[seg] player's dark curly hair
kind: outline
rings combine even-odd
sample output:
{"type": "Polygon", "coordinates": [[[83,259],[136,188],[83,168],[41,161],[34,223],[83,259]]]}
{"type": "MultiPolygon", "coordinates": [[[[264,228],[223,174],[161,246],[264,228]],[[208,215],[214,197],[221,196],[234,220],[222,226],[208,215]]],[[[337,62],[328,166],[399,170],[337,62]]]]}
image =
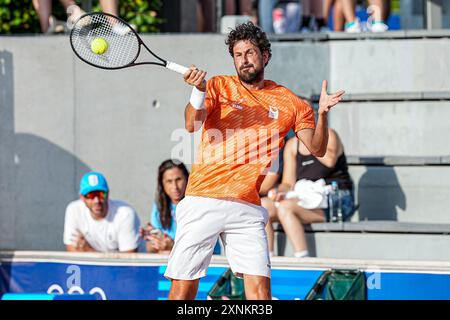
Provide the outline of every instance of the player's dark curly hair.
{"type": "Polygon", "coordinates": [[[261,52],[268,52],[269,57],[269,61],[272,55],[271,50],[271,45],[265,33],[262,29],[255,25],[251,21],[239,25],[234,29],[230,31],[227,38],[225,42],[229,49],[229,53],[233,56],[233,50],[234,46],[238,41],[243,40],[247,40],[251,42],[259,48],[261,52]]]}

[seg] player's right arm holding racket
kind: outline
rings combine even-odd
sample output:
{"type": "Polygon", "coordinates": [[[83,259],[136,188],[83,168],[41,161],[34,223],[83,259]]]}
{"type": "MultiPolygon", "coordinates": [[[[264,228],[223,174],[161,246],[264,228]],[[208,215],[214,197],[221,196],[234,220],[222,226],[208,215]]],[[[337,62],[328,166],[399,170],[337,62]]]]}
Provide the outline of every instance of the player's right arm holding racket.
{"type": "Polygon", "coordinates": [[[185,82],[194,87],[191,94],[190,100],[185,109],[185,127],[187,131],[191,133],[200,129],[202,125],[206,118],[207,113],[205,108],[204,103],[206,92],[206,72],[198,69],[194,66],[191,66],[187,72],[183,76],[185,82]]]}

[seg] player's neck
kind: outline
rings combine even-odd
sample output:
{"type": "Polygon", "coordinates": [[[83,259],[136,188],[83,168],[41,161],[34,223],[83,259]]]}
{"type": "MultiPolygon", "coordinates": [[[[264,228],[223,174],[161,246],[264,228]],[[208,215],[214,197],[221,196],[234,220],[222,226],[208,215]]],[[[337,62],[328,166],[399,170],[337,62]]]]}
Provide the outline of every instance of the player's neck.
{"type": "Polygon", "coordinates": [[[242,81],[242,79],[241,78],[241,83],[246,89],[251,90],[259,90],[264,88],[264,77],[263,79],[257,82],[249,83],[242,81]]]}

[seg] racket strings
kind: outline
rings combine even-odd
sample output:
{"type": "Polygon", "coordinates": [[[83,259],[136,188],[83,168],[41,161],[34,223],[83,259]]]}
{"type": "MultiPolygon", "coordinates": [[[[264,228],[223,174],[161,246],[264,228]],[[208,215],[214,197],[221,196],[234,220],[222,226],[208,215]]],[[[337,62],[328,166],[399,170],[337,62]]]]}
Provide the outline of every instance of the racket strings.
{"type": "Polygon", "coordinates": [[[92,14],[84,16],[77,21],[71,34],[71,41],[74,49],[79,56],[84,60],[90,63],[101,67],[110,68],[118,68],[123,67],[133,62],[136,58],[139,52],[139,42],[137,37],[130,27],[114,17],[100,14],[92,14]],[[97,54],[91,51],[91,42],[97,38],[103,38],[108,44],[107,50],[102,54],[97,54]]]}

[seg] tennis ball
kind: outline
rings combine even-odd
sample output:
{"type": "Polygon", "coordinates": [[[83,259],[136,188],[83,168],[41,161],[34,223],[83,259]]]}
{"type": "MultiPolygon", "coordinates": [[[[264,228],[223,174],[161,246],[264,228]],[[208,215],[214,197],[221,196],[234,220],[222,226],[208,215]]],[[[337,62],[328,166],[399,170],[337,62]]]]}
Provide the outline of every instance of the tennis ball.
{"type": "Polygon", "coordinates": [[[107,41],[103,38],[97,37],[99,38],[95,38],[91,43],[91,51],[96,54],[100,55],[104,54],[107,50],[108,49],[108,45],[107,41]]]}

